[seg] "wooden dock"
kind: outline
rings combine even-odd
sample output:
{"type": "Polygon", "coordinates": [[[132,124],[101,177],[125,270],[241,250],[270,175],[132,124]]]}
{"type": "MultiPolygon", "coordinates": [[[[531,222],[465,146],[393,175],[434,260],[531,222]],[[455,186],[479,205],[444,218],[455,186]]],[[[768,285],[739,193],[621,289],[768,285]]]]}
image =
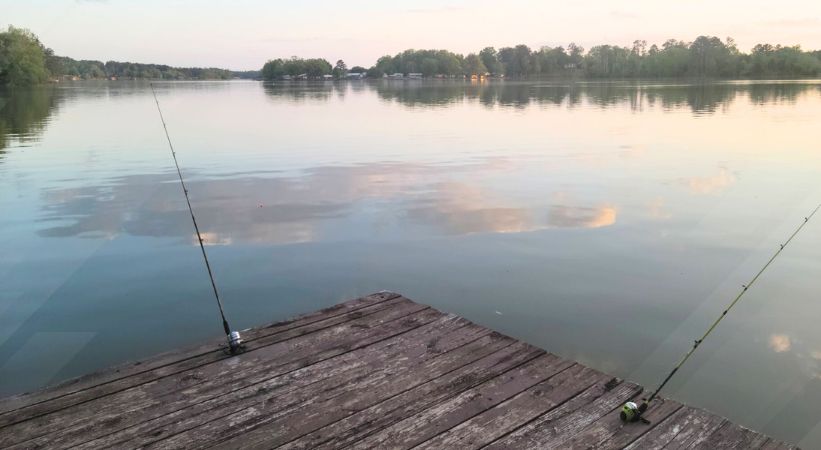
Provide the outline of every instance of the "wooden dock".
{"type": "Polygon", "coordinates": [[[562,358],[450,314],[446,314],[393,293],[378,293],[287,321],[242,332],[248,351],[235,357],[227,354],[223,340],[91,374],[45,390],[0,400],[0,447],[5,448],[257,448],[445,448],[449,449],[570,448],[751,448],[772,449],[793,448],[710,413],[669,400],[655,401],[646,416],[652,424],[622,424],[616,412],[625,401],[639,398],[643,388],[562,358]]]}

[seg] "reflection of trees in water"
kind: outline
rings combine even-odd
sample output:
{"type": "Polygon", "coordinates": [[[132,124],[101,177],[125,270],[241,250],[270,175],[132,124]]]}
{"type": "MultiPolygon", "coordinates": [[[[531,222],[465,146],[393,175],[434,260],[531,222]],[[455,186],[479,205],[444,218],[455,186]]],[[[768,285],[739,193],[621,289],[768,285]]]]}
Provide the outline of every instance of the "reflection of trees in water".
{"type": "Polygon", "coordinates": [[[4,149],[9,146],[12,139],[24,143],[36,141],[47,125],[49,116],[58,105],[58,97],[56,88],[52,86],[44,86],[32,88],[8,90],[0,90],[0,158],[5,153],[4,149]]]}
{"type": "Polygon", "coordinates": [[[389,81],[367,84],[384,101],[395,101],[409,107],[433,107],[468,101],[478,101],[489,108],[495,106],[521,108],[531,104],[575,107],[585,103],[603,108],[628,106],[631,110],[640,110],[645,106],[661,105],[663,109],[674,109],[689,108],[693,113],[709,114],[726,107],[740,97],[748,97],[752,103],[794,102],[802,93],[821,89],[817,84],[797,83],[752,83],[748,84],[714,83],[668,85],[661,84],[611,83],[572,83],[568,84],[499,82],[484,83],[442,82],[403,82],[389,81]]]}
{"type": "Polygon", "coordinates": [[[793,103],[798,99],[799,95],[807,91],[815,91],[821,94],[821,85],[809,85],[797,83],[768,83],[764,84],[754,84],[749,86],[749,95],[752,102],[756,104],[763,104],[779,102],[784,102],[793,103]]]}
{"type": "Polygon", "coordinates": [[[328,101],[334,94],[341,98],[345,96],[348,85],[345,83],[323,82],[304,82],[296,81],[291,82],[267,83],[263,84],[266,94],[277,99],[286,100],[294,102],[315,101],[328,101]]]}

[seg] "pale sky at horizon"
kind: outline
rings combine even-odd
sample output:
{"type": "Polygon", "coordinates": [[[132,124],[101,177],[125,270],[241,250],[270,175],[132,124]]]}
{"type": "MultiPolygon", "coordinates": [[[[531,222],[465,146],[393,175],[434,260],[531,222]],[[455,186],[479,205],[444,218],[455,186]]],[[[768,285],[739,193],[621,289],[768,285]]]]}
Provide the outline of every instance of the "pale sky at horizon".
{"type": "Polygon", "coordinates": [[[587,48],[597,44],[630,45],[636,38],[659,44],[670,37],[689,41],[702,34],[734,38],[741,50],[747,51],[757,43],[800,45],[806,49],[821,49],[821,1],[783,0],[779,2],[752,0],[665,2],[646,0],[623,2],[596,0],[575,3],[511,0],[504,2],[485,0],[420,0],[393,2],[371,0],[266,2],[261,0],[210,1],[47,0],[18,1],[0,0],[0,26],[26,27],[39,36],[42,42],[57,53],[77,59],[114,60],[186,66],[220,67],[238,70],[259,69],[267,59],[293,56],[322,57],[332,62],[343,59],[349,65],[371,66],[379,56],[397,53],[408,48],[443,48],[459,53],[477,52],[486,46],[503,47],[523,43],[532,47],[566,45],[572,41],[587,48]]]}

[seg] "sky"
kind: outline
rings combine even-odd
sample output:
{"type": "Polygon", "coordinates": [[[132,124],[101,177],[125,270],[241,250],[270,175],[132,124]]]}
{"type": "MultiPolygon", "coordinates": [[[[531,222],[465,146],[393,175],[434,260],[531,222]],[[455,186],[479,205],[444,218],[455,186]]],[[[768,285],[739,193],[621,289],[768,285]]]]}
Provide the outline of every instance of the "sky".
{"type": "Polygon", "coordinates": [[[649,0],[630,1],[596,0],[579,1],[477,0],[409,0],[398,2],[382,0],[345,0],[341,1],[185,0],[0,0],[0,26],[26,27],[38,35],[43,43],[59,54],[79,59],[112,60],[174,65],[220,67],[238,70],[259,69],[267,59],[295,56],[325,58],[333,63],[341,58],[349,65],[371,66],[381,55],[394,54],[408,48],[441,48],[465,54],[487,46],[502,47],[523,43],[533,48],[562,45],[574,42],[586,48],[602,43],[630,46],[636,38],[659,44],[670,38],[690,41],[701,34],[734,38],[743,52],[762,42],[786,45],[800,44],[804,49],[821,49],[821,1],[807,0],[690,0],[685,2],[649,0]]]}

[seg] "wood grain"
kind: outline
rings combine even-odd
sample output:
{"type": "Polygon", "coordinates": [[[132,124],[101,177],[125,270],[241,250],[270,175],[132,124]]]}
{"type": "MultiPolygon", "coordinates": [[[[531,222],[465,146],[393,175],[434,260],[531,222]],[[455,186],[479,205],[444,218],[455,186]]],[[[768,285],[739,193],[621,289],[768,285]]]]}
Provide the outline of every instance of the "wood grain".
{"type": "Polygon", "coordinates": [[[0,447],[13,449],[62,448],[271,448],[294,449],[371,448],[463,449],[556,448],[613,449],[678,448],[756,448],[772,450],[795,448],[705,411],[660,398],[652,403],[645,416],[651,424],[620,422],[617,411],[625,401],[639,398],[642,388],[451,315],[443,313],[390,292],[381,292],[289,320],[243,331],[248,351],[237,356],[226,353],[223,339],[97,372],[36,392],[0,400],[0,447]]]}

